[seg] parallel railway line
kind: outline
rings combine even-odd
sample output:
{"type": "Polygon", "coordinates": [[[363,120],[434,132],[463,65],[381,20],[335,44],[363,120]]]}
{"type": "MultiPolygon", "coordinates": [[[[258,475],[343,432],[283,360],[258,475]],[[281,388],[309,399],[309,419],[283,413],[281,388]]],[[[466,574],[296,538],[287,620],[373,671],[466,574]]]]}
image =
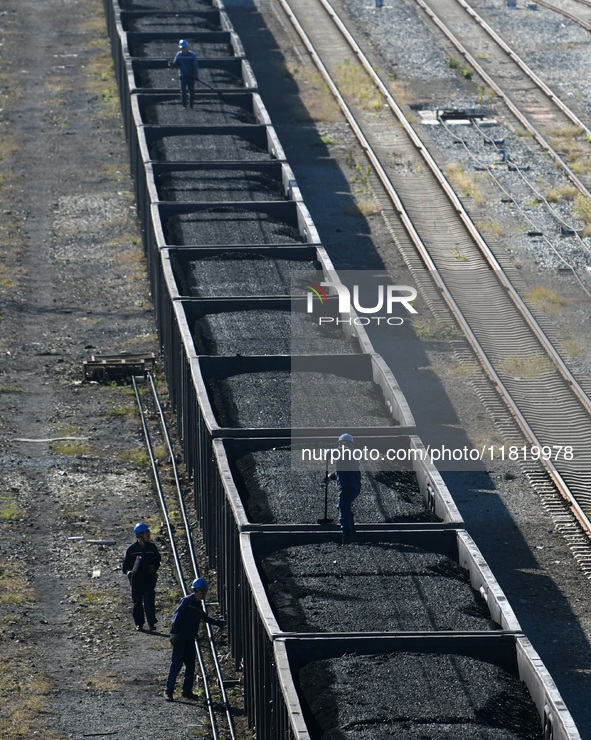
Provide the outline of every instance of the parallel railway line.
{"type": "MultiPolygon", "coordinates": [[[[463,206],[373,66],[328,0],[282,0],[282,5],[328,83],[370,159],[404,226],[394,227],[399,243],[413,246],[418,252],[497,389],[501,392],[532,448],[566,446],[573,449],[572,460],[545,460],[547,470],[587,534],[591,532],[589,513],[591,506],[588,444],[591,401],[513,286],[509,266],[501,264],[480,235],[463,206]],[[353,54],[380,90],[388,106],[375,113],[367,114],[350,95],[342,93],[333,81],[338,78],[338,70],[353,54]],[[524,358],[540,367],[533,377],[522,377],[510,368],[512,362],[524,358]],[[542,410],[539,399],[545,399],[552,405],[542,410]],[[397,168],[397,162],[405,162],[407,167],[397,168]]],[[[561,162],[581,192],[588,195],[586,183],[574,175],[557,151],[552,150],[538,130],[543,125],[564,126],[565,107],[556,96],[550,95],[542,81],[529,78],[527,84],[513,84],[514,76],[523,74],[522,67],[512,65],[510,74],[503,74],[514,92],[527,87],[527,100],[520,101],[525,113],[496,85],[502,98],[554,157],[561,162]]],[[[572,114],[569,120],[587,133],[588,129],[572,114]]],[[[473,53],[462,47],[467,58],[477,66],[473,53]]],[[[485,49],[490,50],[492,42],[489,35],[485,49]]],[[[417,0],[426,9],[425,0],[417,0]]],[[[444,22],[437,18],[440,29],[444,22]]]]}
{"type": "MultiPolygon", "coordinates": [[[[287,163],[281,162],[282,203],[252,202],[246,222],[220,180],[214,203],[203,197],[204,178],[194,160],[202,141],[203,128],[150,119],[180,108],[177,85],[160,77],[162,43],[149,36],[133,36],[118,25],[115,1],[106,3],[130,146],[167,377],[189,474],[193,476],[195,508],[211,564],[216,570],[220,605],[228,619],[228,639],[243,671],[246,715],[259,738],[313,738],[338,727],[354,734],[409,722],[422,734],[425,722],[437,724],[434,737],[451,725],[482,723],[473,700],[459,719],[456,711],[477,680],[471,675],[452,688],[453,701],[421,680],[431,669],[412,670],[407,653],[427,653],[418,661],[428,667],[437,661],[432,651],[447,659],[476,658],[486,688],[485,705],[495,702],[500,680],[489,671],[492,664],[512,676],[511,702],[518,701],[526,685],[532,732],[564,739],[580,737],[570,715],[473,540],[464,529],[462,518],[439,472],[426,458],[414,459],[410,476],[370,476],[373,494],[360,502],[356,544],[341,550],[338,526],[317,520],[316,471],[294,471],[292,455],[299,447],[293,428],[303,433],[306,445],[330,449],[343,424],[373,445],[396,444],[413,450],[423,448],[408,406],[395,379],[361,327],[352,345],[347,329],[329,345],[314,331],[300,374],[307,381],[312,402],[325,392],[313,384],[320,368],[334,391],[329,415],[308,408],[303,429],[285,409],[290,397],[289,383],[297,375],[289,364],[298,351],[285,352],[285,314],[290,272],[302,266],[332,277],[334,268],[309,217],[287,163]],[[393,694],[399,709],[404,694],[396,685],[409,669],[418,684],[401,716],[391,709],[393,694]],[[396,680],[384,680],[373,670],[373,656],[395,656],[396,680]],[[158,167],[165,164],[177,172],[174,187],[163,200],[158,167]],[[253,338],[244,329],[247,311],[256,318],[255,329],[270,336],[264,346],[253,348],[253,338]],[[350,697],[371,686],[373,705],[359,711],[350,697]],[[340,663],[346,652],[362,667],[348,686],[349,670],[340,663]],[[193,218],[191,229],[173,231],[183,219],[185,212],[193,218]],[[190,192],[194,200],[174,203],[174,192],[190,192]],[[183,136],[192,146],[179,151],[172,139],[183,136]],[[448,558],[436,570],[437,584],[428,562],[448,558]],[[254,241],[247,236],[257,224],[265,225],[254,241]],[[207,332],[220,341],[214,346],[203,338],[207,332]],[[391,604],[392,588],[398,593],[398,609],[391,604]],[[260,288],[262,268],[272,274],[260,288]],[[137,77],[139,61],[150,74],[137,77]],[[428,703],[415,701],[417,692],[424,693],[428,703]],[[193,172],[189,191],[183,173],[193,172]],[[361,571],[366,595],[357,587],[361,571]],[[341,713],[353,704],[350,720],[341,713]],[[156,137],[171,140],[154,147],[156,137]],[[228,215],[220,228],[218,212],[228,215]]],[[[384,111],[373,123],[391,132],[394,144],[407,158],[398,184],[411,186],[407,163],[413,164],[412,143],[400,126],[393,128],[384,111]]],[[[262,104],[257,102],[257,119],[268,136],[257,152],[266,164],[285,158],[262,104]]],[[[435,179],[421,181],[434,204],[429,227],[434,235],[447,225],[448,216],[435,179]]],[[[232,101],[216,102],[210,134],[222,138],[229,130],[225,123],[232,101]]],[[[483,722],[517,737],[522,729],[497,711],[483,722]]],[[[198,167],[219,174],[231,163],[222,148],[198,167]]],[[[237,174],[246,170],[245,150],[230,153],[237,174]]],[[[234,99],[237,109],[250,110],[258,98],[252,91],[250,101],[234,99]]],[[[200,92],[197,108],[210,111],[211,94],[200,92]]],[[[406,229],[392,220],[392,228],[407,247],[406,229]]],[[[242,116],[235,132],[243,137],[252,127],[242,116]]],[[[406,216],[401,198],[399,212],[410,228],[417,214],[406,216]]],[[[467,217],[463,223],[466,245],[472,237],[467,217]]],[[[448,247],[456,249],[456,234],[449,236],[448,247]]],[[[407,248],[409,264],[417,256],[407,248]]]]}
{"type": "MultiPolygon", "coordinates": [[[[150,406],[154,411],[152,415],[148,413],[143,402],[136,378],[132,375],[132,382],[147,450],[158,496],[161,512],[168,537],[178,580],[184,596],[188,595],[185,583],[200,576],[193,540],[192,529],[188,518],[173,447],[170,438],[164,413],[152,374],[147,372],[148,394],[150,406]],[[160,478],[154,450],[153,437],[156,433],[162,440],[166,447],[173,474],[178,507],[182,518],[183,530],[176,533],[170,517],[166,500],[167,496],[160,478]],[[187,574],[183,565],[179,539],[185,544],[184,550],[190,559],[192,574],[187,574]],[[151,423],[151,417],[157,417],[158,423],[151,423]]],[[[197,657],[203,690],[213,739],[226,738],[235,739],[236,735],[232,710],[226,691],[224,678],[211,625],[205,624],[208,652],[201,647],[200,641],[196,638],[197,657]],[[210,677],[207,664],[208,658],[213,664],[215,678],[210,677]],[[216,702],[213,693],[216,689],[220,694],[222,702],[216,702]]]]}

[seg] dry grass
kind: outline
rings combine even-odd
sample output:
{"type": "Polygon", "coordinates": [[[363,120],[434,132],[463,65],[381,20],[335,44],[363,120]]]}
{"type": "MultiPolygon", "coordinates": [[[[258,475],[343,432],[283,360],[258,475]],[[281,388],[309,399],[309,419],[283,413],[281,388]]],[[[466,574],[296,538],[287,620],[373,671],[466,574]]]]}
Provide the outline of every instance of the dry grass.
{"type": "Polygon", "coordinates": [[[469,175],[465,172],[465,163],[460,164],[451,162],[447,167],[445,173],[447,178],[454,189],[464,197],[470,197],[476,205],[480,206],[484,204],[484,197],[479,189],[477,185],[476,178],[469,175]]]}
{"type": "Polygon", "coordinates": [[[566,299],[555,290],[542,285],[535,285],[530,291],[527,297],[529,301],[535,305],[535,307],[549,315],[554,315],[558,313],[566,303],[566,299]]]}
{"type": "Polygon", "coordinates": [[[304,120],[310,118],[315,121],[329,122],[339,120],[341,116],[340,109],[324,79],[314,67],[310,66],[284,65],[279,72],[283,77],[290,77],[296,84],[303,107],[300,112],[295,114],[296,120],[304,120]]]}
{"type": "Polygon", "coordinates": [[[541,355],[527,356],[520,356],[516,355],[507,358],[500,364],[500,372],[509,376],[521,378],[532,379],[540,376],[548,367],[548,363],[545,357],[541,355]]]}
{"type": "Polygon", "coordinates": [[[359,107],[367,111],[374,112],[382,108],[385,103],[384,97],[360,64],[354,60],[347,58],[337,67],[335,79],[338,88],[343,95],[352,98],[359,107]]]}
{"type": "Polygon", "coordinates": [[[570,327],[562,327],[559,331],[559,335],[566,351],[571,357],[581,358],[586,355],[583,345],[578,341],[575,338],[570,327]]]}
{"type": "Polygon", "coordinates": [[[586,237],[591,236],[591,200],[580,194],[574,198],[574,205],[575,211],[583,223],[583,227],[580,233],[581,236],[586,237]]]}

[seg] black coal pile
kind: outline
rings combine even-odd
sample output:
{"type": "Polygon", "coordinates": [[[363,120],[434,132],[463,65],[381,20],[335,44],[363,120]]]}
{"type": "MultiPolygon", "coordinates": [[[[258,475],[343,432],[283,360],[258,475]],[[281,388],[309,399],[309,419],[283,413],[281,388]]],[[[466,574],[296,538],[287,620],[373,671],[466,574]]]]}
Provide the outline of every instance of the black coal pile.
{"type": "MultiPolygon", "coordinates": [[[[250,522],[266,524],[315,524],[318,518],[324,516],[325,483],[323,465],[318,471],[300,470],[292,465],[292,451],[288,446],[264,450],[255,450],[230,459],[230,467],[235,484],[250,522]]],[[[373,472],[363,471],[361,493],[354,503],[354,515],[357,523],[430,522],[439,520],[427,510],[414,473],[403,471],[391,471],[373,472]]],[[[338,519],[336,483],[329,482],[327,491],[328,497],[328,513],[330,518],[338,519]]]]}
{"type": "MultiPolygon", "coordinates": [[[[180,88],[178,70],[165,67],[149,68],[137,69],[135,73],[137,86],[141,88],[158,89],[180,88]]],[[[244,80],[222,69],[208,68],[201,66],[199,72],[199,79],[215,88],[236,88],[245,87],[244,80]]],[[[165,58],[172,58],[173,48],[169,47],[165,58]]],[[[205,88],[197,84],[196,93],[205,88]]]]}
{"type": "Polygon", "coordinates": [[[251,310],[211,313],[195,323],[193,330],[193,339],[197,354],[208,355],[268,355],[291,354],[294,345],[310,354],[354,354],[354,347],[339,327],[328,325],[319,326],[312,317],[305,314],[296,314],[293,321],[289,308],[282,310],[268,310],[260,308],[251,310]],[[297,333],[292,340],[292,331],[297,333]]]}
{"type": "Polygon", "coordinates": [[[167,173],[157,176],[157,184],[160,200],[184,202],[195,202],[280,201],[286,199],[281,181],[264,172],[252,169],[244,168],[242,169],[201,169],[197,171],[179,171],[167,173]]]}
{"type": "MultiPolygon", "coordinates": [[[[129,40],[129,49],[131,57],[166,59],[173,59],[178,51],[178,42],[171,40],[153,40],[149,41],[133,40],[129,40]]],[[[188,38],[190,49],[197,55],[198,59],[203,58],[209,58],[230,57],[235,56],[230,41],[226,43],[218,41],[192,41],[188,38]]]]}
{"type": "Polygon", "coordinates": [[[126,24],[124,30],[131,32],[151,32],[156,31],[171,32],[175,32],[182,36],[190,32],[214,31],[218,31],[222,30],[220,23],[219,13],[210,10],[208,16],[201,16],[194,13],[190,15],[176,16],[173,14],[159,14],[140,16],[134,18],[130,18],[126,24]]]}
{"type": "Polygon", "coordinates": [[[207,297],[290,296],[292,292],[292,277],[296,272],[316,269],[316,264],[311,260],[304,260],[270,257],[263,254],[254,254],[239,251],[217,253],[209,257],[205,255],[194,261],[189,261],[181,265],[173,261],[174,272],[181,294],[188,297],[207,297]]]}
{"type": "MultiPolygon", "coordinates": [[[[223,101],[216,95],[196,96],[191,123],[197,125],[228,125],[242,123],[252,124],[257,122],[253,112],[238,104],[233,104],[229,98],[223,101]]],[[[159,102],[146,107],[144,115],[144,122],[148,124],[167,125],[174,125],[179,123],[179,118],[182,114],[180,95],[177,99],[159,102]]]]}
{"type": "Polygon", "coordinates": [[[346,739],[357,740],[531,740],[541,740],[543,735],[539,715],[526,687],[517,677],[486,661],[460,655],[407,653],[402,652],[382,655],[345,655],[336,659],[322,660],[304,666],[299,673],[300,692],[312,740],[346,739]]]}
{"type": "Polygon", "coordinates": [[[209,10],[213,8],[212,3],[205,0],[119,0],[119,4],[122,10],[148,10],[174,12],[209,10]]]}
{"type": "Polygon", "coordinates": [[[222,206],[174,216],[165,220],[164,227],[167,243],[173,245],[190,246],[223,246],[251,244],[256,245],[284,245],[304,243],[304,238],[299,232],[297,228],[266,212],[241,208],[237,206],[222,206]]]}
{"type": "Polygon", "coordinates": [[[219,426],[235,428],[318,428],[393,427],[397,422],[387,412],[381,390],[371,381],[364,381],[322,372],[276,371],[237,374],[224,378],[207,378],[206,383],[211,404],[219,426]],[[297,413],[297,419],[292,418],[292,394],[297,413]]]}
{"type": "Polygon", "coordinates": [[[282,632],[323,632],[468,631],[501,629],[491,619],[487,606],[470,584],[468,573],[449,557],[414,546],[386,541],[378,543],[364,543],[360,533],[354,543],[343,547],[337,542],[323,542],[289,547],[256,557],[270,601],[282,632]]]}
{"type": "Polygon", "coordinates": [[[233,133],[225,133],[221,131],[216,134],[193,133],[168,136],[163,136],[150,146],[150,151],[152,159],[173,162],[191,161],[196,162],[223,161],[263,161],[272,159],[271,155],[265,145],[256,143],[245,136],[233,133]]]}

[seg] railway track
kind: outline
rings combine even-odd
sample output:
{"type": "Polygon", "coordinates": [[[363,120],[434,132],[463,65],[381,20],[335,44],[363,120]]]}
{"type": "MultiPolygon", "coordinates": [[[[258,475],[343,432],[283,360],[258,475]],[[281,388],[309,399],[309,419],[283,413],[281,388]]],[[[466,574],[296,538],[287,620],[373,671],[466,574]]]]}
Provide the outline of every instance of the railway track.
{"type": "MultiPolygon", "coordinates": [[[[541,461],[587,535],[591,532],[590,461],[588,447],[591,401],[512,284],[516,273],[496,258],[446,179],[366,55],[328,0],[282,0],[282,6],[325,78],[365,150],[396,212],[397,223],[391,223],[391,229],[411,267],[417,251],[497,390],[501,393],[527,440],[514,459],[523,453],[524,464],[541,461]],[[384,104],[377,112],[365,110],[356,95],[333,81],[342,79],[343,66],[360,64],[382,94],[384,104]]],[[[483,30],[464,3],[437,3],[438,17],[424,0],[416,0],[498,93],[517,118],[562,166],[581,193],[588,195],[588,180],[573,174],[559,147],[552,148],[541,131],[575,125],[580,127],[581,146],[589,147],[585,127],[533,73],[526,77],[526,67],[506,45],[483,30]],[[496,80],[477,63],[476,55],[486,54],[504,68],[496,80]],[[470,39],[470,48],[459,43],[457,34],[470,39]]]]}
{"type": "MultiPolygon", "coordinates": [[[[167,533],[177,577],[184,596],[189,594],[185,584],[200,576],[194,544],[191,525],[188,518],[174,452],[168,430],[166,420],[153,377],[151,373],[147,373],[147,402],[153,411],[148,414],[135,376],[131,377],[140,417],[142,428],[159,501],[161,512],[167,533]],[[172,467],[176,500],[170,499],[168,504],[169,495],[162,482],[156,458],[153,440],[156,435],[165,447],[172,467]],[[176,528],[172,522],[169,512],[169,505],[177,507],[183,527],[176,528]]],[[[226,682],[223,675],[216,642],[211,625],[205,622],[206,636],[206,645],[202,646],[199,639],[195,640],[203,693],[214,740],[221,738],[235,740],[236,734],[232,710],[226,690],[226,682]]],[[[207,612],[207,605],[203,601],[203,608],[207,612]]]]}

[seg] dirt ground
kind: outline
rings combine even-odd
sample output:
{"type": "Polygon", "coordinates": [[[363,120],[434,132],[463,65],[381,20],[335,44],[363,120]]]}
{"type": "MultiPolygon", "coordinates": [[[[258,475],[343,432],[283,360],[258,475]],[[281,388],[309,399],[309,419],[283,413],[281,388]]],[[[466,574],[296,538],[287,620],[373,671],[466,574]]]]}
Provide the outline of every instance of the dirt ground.
{"type": "MultiPolygon", "coordinates": [[[[127,164],[127,151],[110,64],[101,0],[4,0],[0,14],[1,91],[0,188],[2,208],[0,227],[0,466],[3,482],[0,494],[0,651],[1,737],[79,738],[92,735],[179,738],[209,736],[203,703],[165,702],[161,696],[169,661],[168,624],[180,592],[169,559],[130,388],[82,383],[82,363],[94,353],[158,352],[146,271],[127,164]],[[147,520],[164,555],[158,589],[159,632],[152,635],[133,632],[127,583],[119,566],[138,520],[147,520]]],[[[565,544],[520,474],[512,479],[503,468],[449,479],[461,511],[530,638],[555,679],[584,736],[591,736],[588,708],[591,694],[590,589],[565,544]]],[[[402,260],[390,251],[391,238],[378,213],[365,219],[358,212],[343,224],[343,213],[350,203],[350,151],[356,152],[346,126],[337,119],[321,127],[293,113],[302,106],[296,87],[282,71],[294,50],[284,32],[265,3],[263,18],[249,9],[234,9],[231,16],[244,42],[270,112],[322,238],[338,269],[359,269],[357,254],[366,251],[365,270],[378,250],[387,251],[393,271],[403,270],[402,260]],[[317,141],[336,131],[350,144],[329,151],[317,141]]],[[[454,381],[448,390],[462,424],[491,424],[473,391],[454,381]]],[[[449,350],[439,342],[429,361],[444,368],[452,362],[449,350]]],[[[240,695],[231,698],[240,713],[240,695]]],[[[210,608],[218,613],[213,593],[210,608]]]]}
{"type": "MultiPolygon", "coordinates": [[[[101,0],[7,0],[0,11],[2,112],[0,153],[1,221],[0,419],[2,487],[0,494],[0,654],[0,737],[76,738],[89,736],[206,737],[209,731],[203,702],[164,702],[163,691],[170,655],[168,636],[171,614],[181,593],[167,551],[133,394],[128,386],[82,383],[83,363],[93,354],[158,353],[153,314],[128,165],[127,145],[122,127],[101,0]],[[127,579],[121,574],[121,560],[139,520],[147,521],[164,556],[157,591],[158,633],[133,632],[127,579]]],[[[209,597],[210,613],[217,614],[214,592],[209,597]]],[[[232,698],[240,721],[240,696],[232,698]]],[[[220,647],[227,652],[224,634],[219,635],[220,647]]],[[[167,466],[163,459],[161,470],[166,480],[167,466]]],[[[166,387],[158,382],[166,402],[166,387]]]]}

